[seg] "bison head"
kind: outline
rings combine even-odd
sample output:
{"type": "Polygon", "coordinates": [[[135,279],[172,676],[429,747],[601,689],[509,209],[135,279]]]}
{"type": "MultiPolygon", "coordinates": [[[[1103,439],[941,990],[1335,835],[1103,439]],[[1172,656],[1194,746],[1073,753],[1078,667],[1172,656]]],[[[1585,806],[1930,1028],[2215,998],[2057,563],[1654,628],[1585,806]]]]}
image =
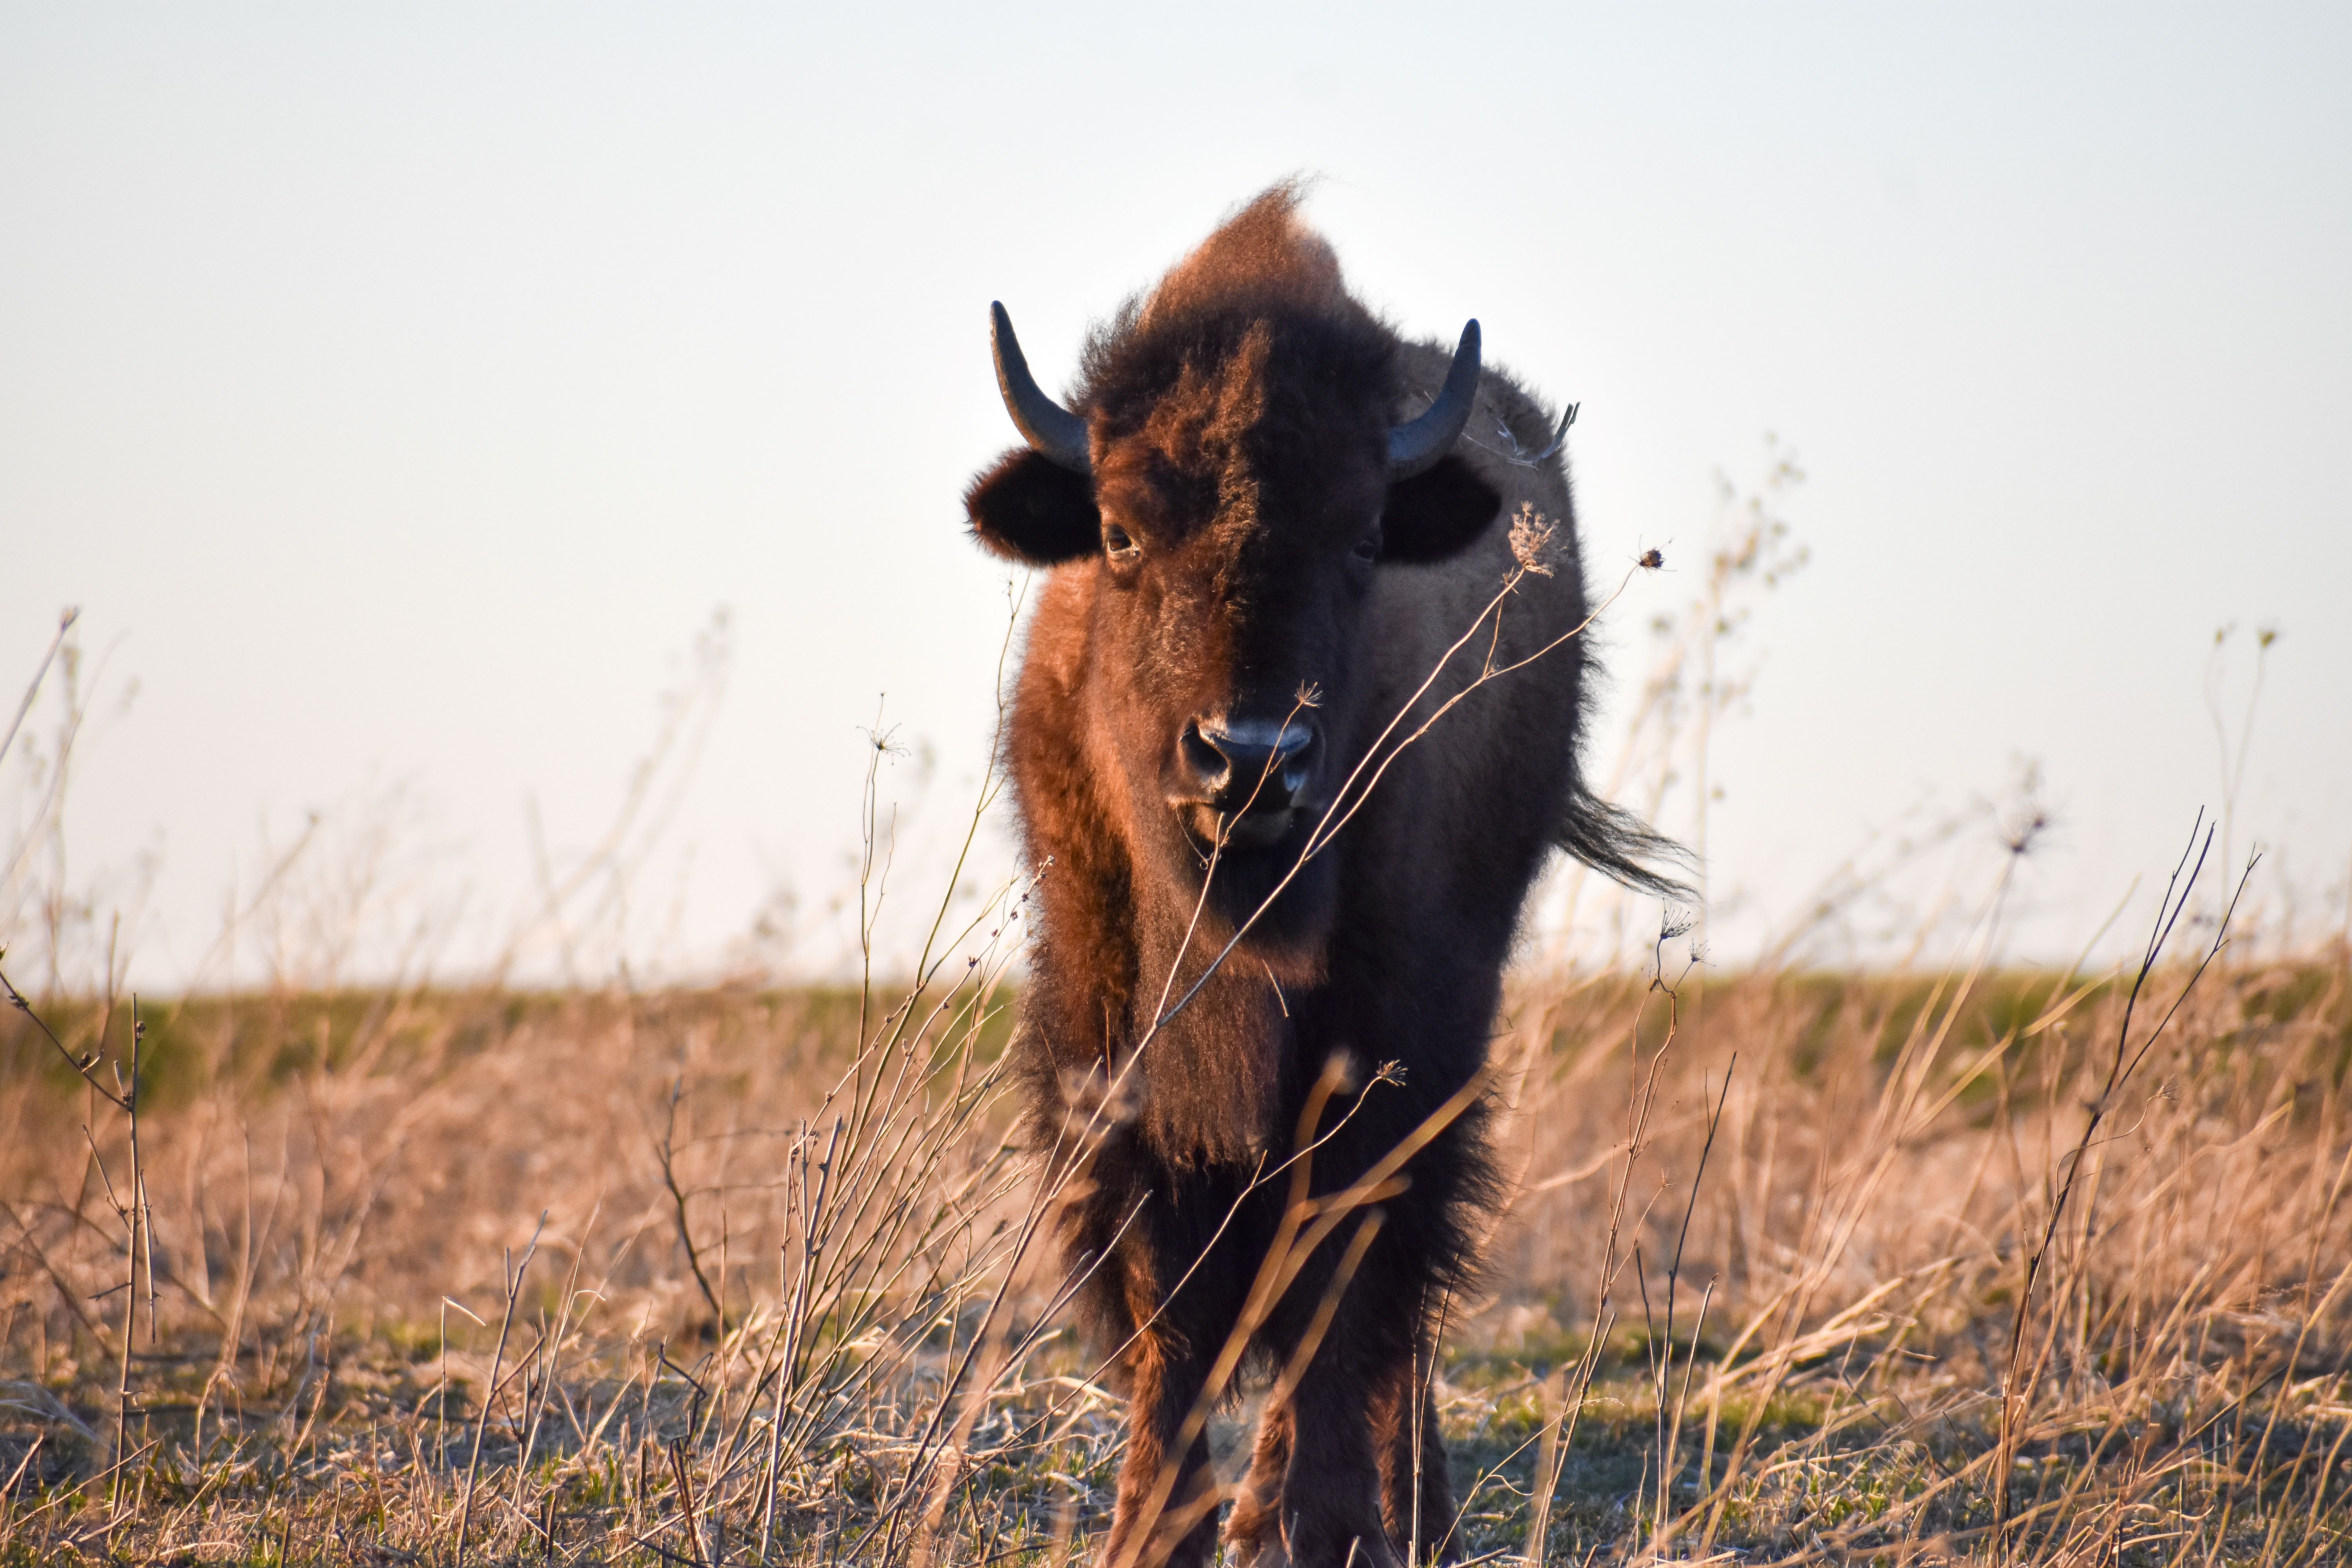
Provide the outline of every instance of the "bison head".
{"type": "MultiPolygon", "coordinates": [[[[1293,868],[1332,800],[1390,714],[1371,710],[1372,605],[1382,572],[1442,560],[1476,538],[1497,512],[1499,496],[1452,452],[1471,410],[1479,377],[1479,327],[1467,324],[1433,403],[1404,417],[1399,408],[1429,391],[1400,385],[1402,348],[1394,333],[1345,291],[1327,247],[1292,222],[1288,193],[1269,193],[1090,340],[1073,408],[1056,404],[1033,377],[1003,306],[992,307],[996,369],[1009,414],[1027,442],[980,477],[966,497],[973,531],[984,547],[1011,559],[1086,574],[1083,668],[1068,696],[1111,806],[1126,818],[1135,850],[1194,890],[1213,857],[1211,905],[1228,922],[1246,918],[1293,868]]],[[[1330,900],[1333,857],[1322,857],[1286,887],[1253,937],[1291,951],[1317,946],[1330,900]]]]}

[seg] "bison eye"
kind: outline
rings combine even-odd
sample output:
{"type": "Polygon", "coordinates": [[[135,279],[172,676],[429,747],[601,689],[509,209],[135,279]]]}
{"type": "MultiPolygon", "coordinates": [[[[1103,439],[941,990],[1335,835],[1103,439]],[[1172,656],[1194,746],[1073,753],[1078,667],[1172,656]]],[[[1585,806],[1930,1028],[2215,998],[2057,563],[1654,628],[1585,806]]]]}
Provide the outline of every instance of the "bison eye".
{"type": "Polygon", "coordinates": [[[1139,554],[1139,551],[1125,530],[1117,524],[1106,524],[1103,536],[1107,553],[1115,561],[1125,562],[1133,560],[1139,554]]]}
{"type": "Polygon", "coordinates": [[[1357,542],[1352,552],[1357,561],[1368,564],[1375,563],[1380,555],[1381,541],[1380,530],[1376,527],[1357,542]]]}

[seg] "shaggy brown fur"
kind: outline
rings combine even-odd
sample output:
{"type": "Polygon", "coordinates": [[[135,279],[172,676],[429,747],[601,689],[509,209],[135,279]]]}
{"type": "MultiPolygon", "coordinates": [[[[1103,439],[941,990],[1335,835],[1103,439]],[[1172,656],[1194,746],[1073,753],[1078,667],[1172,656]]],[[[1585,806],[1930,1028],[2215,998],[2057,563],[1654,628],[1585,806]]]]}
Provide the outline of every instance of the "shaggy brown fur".
{"type": "MultiPolygon", "coordinates": [[[[1091,478],[1019,449],[976,480],[966,500],[977,538],[995,552],[1054,568],[1031,628],[1007,748],[1031,859],[1044,866],[1042,924],[1020,1040],[1033,1136],[1087,1166],[1065,1230],[1095,1334],[1118,1355],[1131,1402],[1131,1440],[1105,1563],[1207,1563],[1216,1538],[1207,1445],[1185,1429],[1229,1335],[1290,1201],[1292,1173],[1255,1180],[1314,1138],[1305,1184],[1318,1197],[1346,1188],[1476,1079],[1526,889],[1556,844],[1636,882],[1654,841],[1580,785],[1580,640],[1477,692],[1391,763],[1375,793],[1324,850],[1299,861],[1349,773],[1516,564],[1497,514],[1529,504],[1558,531],[1550,574],[1526,576],[1496,630],[1449,662],[1399,736],[1476,678],[1482,662],[1523,659],[1580,622],[1586,605],[1563,468],[1503,455],[1544,447],[1550,419],[1527,393],[1488,371],[1460,449],[1415,479],[1390,483],[1385,433],[1428,404],[1449,363],[1444,349],[1405,342],[1348,293],[1331,247],[1299,224],[1290,187],[1262,195],[1090,339],[1074,407],[1089,424],[1091,478]],[[1244,728],[1308,736],[1297,788],[1270,808],[1203,790],[1199,735],[1244,728]],[[1347,1087],[1308,1118],[1315,1086],[1333,1065],[1347,1087]]],[[[1284,1368],[1330,1314],[1301,1376],[1270,1406],[1225,1531],[1245,1563],[1393,1563],[1418,1520],[1422,1561],[1444,1549],[1453,1497],[1427,1389],[1442,1310],[1466,1283],[1494,1178],[1476,1094],[1403,1168],[1409,1184],[1382,1205],[1351,1289],[1336,1289],[1336,1266],[1365,1216],[1341,1226],[1251,1337],[1257,1365],[1284,1368]]]]}

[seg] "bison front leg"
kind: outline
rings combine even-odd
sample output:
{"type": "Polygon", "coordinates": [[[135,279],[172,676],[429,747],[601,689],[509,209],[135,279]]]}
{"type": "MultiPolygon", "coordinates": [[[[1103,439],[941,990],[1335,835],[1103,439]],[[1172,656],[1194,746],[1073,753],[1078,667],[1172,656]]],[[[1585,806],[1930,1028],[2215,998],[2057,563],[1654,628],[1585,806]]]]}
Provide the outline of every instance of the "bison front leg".
{"type": "Polygon", "coordinates": [[[1288,1399],[1268,1409],[1248,1482],[1229,1532],[1244,1562],[1267,1568],[1402,1568],[1381,1516],[1381,1468],[1361,1375],[1338,1363],[1328,1343],[1288,1399]]]}
{"type": "MultiPolygon", "coordinates": [[[[1455,1513],[1448,1458],[1439,1430],[1433,1395],[1418,1371],[1429,1363],[1406,1361],[1376,1384],[1369,1411],[1374,1458],[1379,1471],[1381,1515],[1391,1550],[1415,1565],[1452,1563],[1459,1553],[1452,1531],[1455,1513]],[[1418,1406],[1418,1425],[1406,1417],[1418,1406]]],[[[1269,1405],[1259,1427],[1252,1464],[1224,1531],[1244,1568],[1276,1568],[1283,1563],[1282,1495],[1291,1469],[1295,1415],[1289,1405],[1269,1405]]]]}
{"type": "Polygon", "coordinates": [[[1447,1455],[1439,1431],[1433,1396],[1433,1352],[1396,1365],[1376,1389],[1371,1410],[1375,1447],[1381,1473],[1382,1513],[1391,1544],[1411,1562],[1422,1565],[1454,1562],[1456,1555],[1452,1539],[1454,1508],[1447,1455]]]}
{"type": "Polygon", "coordinates": [[[1220,1498],[1204,1429],[1185,1441],[1182,1430],[1204,1391],[1205,1365],[1189,1352],[1170,1355],[1165,1345],[1148,1337],[1133,1350],[1128,1370],[1129,1400],[1128,1452],[1119,1475],[1113,1522],[1099,1563],[1108,1568],[1205,1568],[1214,1555],[1220,1498]]]}
{"type": "Polygon", "coordinates": [[[1225,1539],[1234,1549],[1235,1561],[1244,1568],[1273,1568],[1281,1562],[1281,1498],[1290,1462],[1292,1414],[1287,1405],[1270,1402],[1261,1417],[1251,1465],[1224,1529],[1225,1539]]]}

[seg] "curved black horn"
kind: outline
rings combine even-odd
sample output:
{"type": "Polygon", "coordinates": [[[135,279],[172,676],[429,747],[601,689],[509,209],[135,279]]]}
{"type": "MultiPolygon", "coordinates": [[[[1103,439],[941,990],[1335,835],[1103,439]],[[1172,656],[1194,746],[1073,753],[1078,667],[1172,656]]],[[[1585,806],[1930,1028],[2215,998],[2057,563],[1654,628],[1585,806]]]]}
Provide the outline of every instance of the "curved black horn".
{"type": "Polygon", "coordinates": [[[1013,422],[1033,449],[1060,467],[1084,475],[1091,470],[1087,422],[1054,401],[1039,385],[1029,368],[1007,313],[1001,302],[992,302],[992,336],[995,370],[1004,404],[1013,422]]]}
{"type": "Polygon", "coordinates": [[[1433,405],[1415,418],[1391,429],[1387,439],[1391,479],[1409,479],[1425,471],[1454,449],[1472,411],[1480,369],[1480,327],[1475,318],[1466,323],[1444,380],[1433,405]]]}

